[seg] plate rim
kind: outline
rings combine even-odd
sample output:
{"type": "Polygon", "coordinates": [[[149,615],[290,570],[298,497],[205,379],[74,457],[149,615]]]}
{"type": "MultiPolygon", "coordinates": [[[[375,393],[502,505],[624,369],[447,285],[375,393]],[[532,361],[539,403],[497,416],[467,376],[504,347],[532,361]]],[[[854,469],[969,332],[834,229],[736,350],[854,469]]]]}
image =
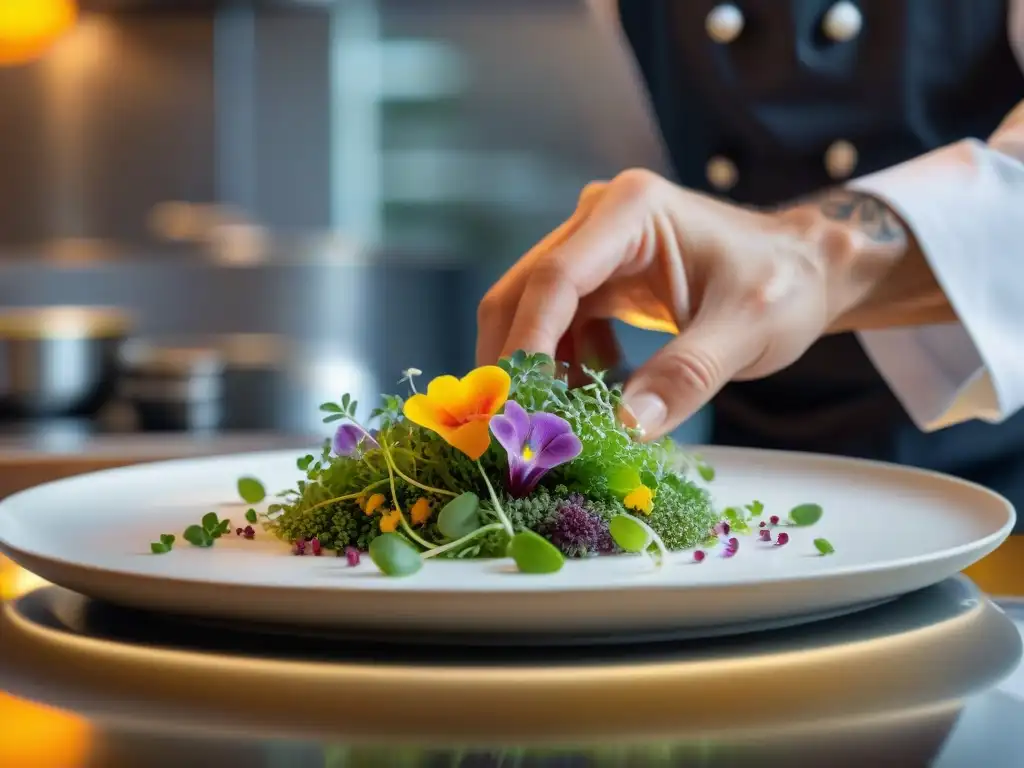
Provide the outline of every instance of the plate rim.
{"type": "MultiPolygon", "coordinates": [[[[174,587],[216,584],[230,589],[256,589],[278,593],[342,593],[365,596],[372,595],[381,600],[411,594],[434,597],[500,595],[503,599],[601,592],[690,591],[713,592],[752,586],[750,576],[727,578],[701,584],[655,581],[564,585],[548,588],[531,588],[532,579],[522,579],[523,588],[497,589],[454,589],[428,587],[411,590],[401,589],[402,579],[396,579],[394,588],[362,589],[358,584],[341,587],[334,583],[291,585],[256,582],[230,582],[152,574],[73,561],[24,549],[6,540],[0,527],[0,550],[17,563],[31,570],[24,560],[42,561],[90,578],[115,577],[174,587]]],[[[995,550],[1011,534],[1017,518],[1015,507],[1006,497],[977,483],[938,471],[877,460],[809,452],[725,446],[680,446],[687,453],[704,455],[763,456],[785,461],[798,459],[829,465],[850,466],[896,474],[908,474],[952,484],[980,494],[997,503],[1006,513],[1006,520],[998,529],[981,538],[924,555],[916,555],[868,564],[843,566],[825,573],[794,573],[757,579],[757,586],[782,585],[876,575],[881,572],[900,572],[916,566],[926,566],[976,553],[983,553],[974,562],[995,550]]],[[[222,454],[151,461],[94,471],[59,479],[17,492],[0,501],[0,517],[10,507],[41,489],[75,484],[89,478],[151,470],[156,466],[170,467],[214,460],[252,460],[293,457],[291,448],[265,451],[222,454]]],[[[458,561],[438,564],[458,567],[458,561]]]]}

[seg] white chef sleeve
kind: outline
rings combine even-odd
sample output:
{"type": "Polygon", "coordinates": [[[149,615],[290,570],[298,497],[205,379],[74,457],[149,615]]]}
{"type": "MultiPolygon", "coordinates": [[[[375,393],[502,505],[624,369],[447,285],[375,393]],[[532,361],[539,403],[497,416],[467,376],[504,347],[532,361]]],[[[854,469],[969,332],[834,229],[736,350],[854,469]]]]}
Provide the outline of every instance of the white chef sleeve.
{"type": "Polygon", "coordinates": [[[1024,407],[1024,101],[1002,123],[987,143],[967,139],[881,172],[853,181],[848,187],[880,197],[901,216],[914,235],[960,322],[951,324],[865,332],[858,334],[865,351],[916,424],[926,432],[975,418],[998,423],[1024,407]]]}

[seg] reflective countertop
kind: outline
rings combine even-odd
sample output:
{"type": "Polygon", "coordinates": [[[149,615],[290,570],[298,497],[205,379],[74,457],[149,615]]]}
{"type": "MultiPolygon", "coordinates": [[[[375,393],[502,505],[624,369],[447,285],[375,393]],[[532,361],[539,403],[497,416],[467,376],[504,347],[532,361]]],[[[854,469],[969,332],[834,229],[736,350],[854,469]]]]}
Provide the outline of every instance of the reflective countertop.
{"type": "Polygon", "coordinates": [[[375,644],[320,636],[299,638],[240,628],[213,627],[101,605],[51,586],[0,558],[0,766],[118,767],[123,766],[522,766],[855,765],[1020,766],[1024,758],[1024,668],[1021,664],[1024,601],[1012,598],[991,602],[964,576],[860,614],[794,629],[704,642],[645,644],[560,650],[409,647],[382,638],[375,644]]]}

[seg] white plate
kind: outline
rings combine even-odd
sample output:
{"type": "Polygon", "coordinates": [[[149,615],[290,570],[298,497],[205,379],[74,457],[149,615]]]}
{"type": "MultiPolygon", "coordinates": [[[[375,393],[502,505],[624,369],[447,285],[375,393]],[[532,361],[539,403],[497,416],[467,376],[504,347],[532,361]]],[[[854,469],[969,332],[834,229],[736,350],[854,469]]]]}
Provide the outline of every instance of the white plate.
{"type": "Polygon", "coordinates": [[[342,558],[291,557],[285,545],[262,533],[253,542],[227,536],[210,549],[196,549],[180,540],[181,531],[212,509],[241,520],[245,507],[234,505],[236,478],[247,473],[262,478],[270,491],[289,486],[297,479],[293,451],[174,461],[110,470],[58,481],[12,496],[0,503],[0,547],[22,566],[61,586],[114,603],[207,617],[343,628],[517,633],[644,632],[796,618],[851,608],[935,584],[989,554],[1010,534],[1016,514],[1007,500],[981,487],[935,473],[869,462],[804,454],[708,448],[700,450],[719,472],[711,488],[718,505],[742,504],[757,498],[766,504],[765,514],[784,514],[797,503],[816,502],[826,509],[821,522],[810,528],[789,528],[790,544],[777,548],[743,536],[737,556],[694,564],[689,553],[674,553],[667,567],[657,571],[644,557],[620,556],[570,562],[557,575],[533,576],[516,573],[508,560],[430,562],[411,578],[382,577],[370,562],[349,569],[342,558]],[[180,534],[174,552],[159,556],[148,553],[149,542],[163,532],[180,534]],[[831,540],[837,554],[819,557],[811,542],[818,536],[831,540]]]}

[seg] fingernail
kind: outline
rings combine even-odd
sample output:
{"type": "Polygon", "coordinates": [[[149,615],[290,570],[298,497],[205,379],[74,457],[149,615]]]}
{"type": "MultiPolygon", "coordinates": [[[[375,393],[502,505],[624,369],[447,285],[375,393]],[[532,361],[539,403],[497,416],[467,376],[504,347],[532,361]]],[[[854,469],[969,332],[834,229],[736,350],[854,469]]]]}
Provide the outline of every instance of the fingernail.
{"type": "Polygon", "coordinates": [[[643,392],[630,397],[625,403],[625,410],[631,414],[636,423],[635,427],[640,429],[645,433],[650,433],[660,428],[667,415],[667,407],[664,401],[655,394],[643,392]]]}

